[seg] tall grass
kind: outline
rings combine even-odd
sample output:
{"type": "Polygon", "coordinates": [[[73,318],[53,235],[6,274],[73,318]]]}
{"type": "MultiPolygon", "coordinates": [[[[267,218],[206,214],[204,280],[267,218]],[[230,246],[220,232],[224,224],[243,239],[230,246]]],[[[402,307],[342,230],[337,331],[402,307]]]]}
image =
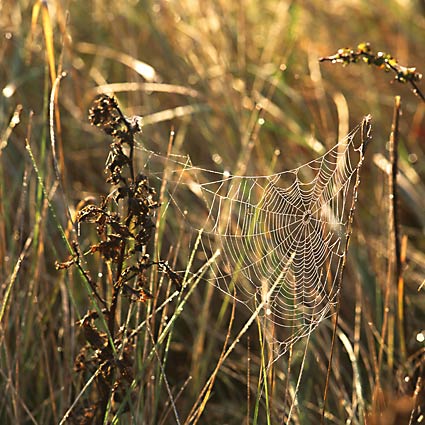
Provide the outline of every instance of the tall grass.
{"type": "MultiPolygon", "coordinates": [[[[193,164],[236,174],[266,174],[296,167],[323,153],[369,112],[373,117],[373,140],[366,155],[341,295],[341,303],[325,407],[324,395],[333,329],[332,319],[324,322],[309,338],[300,341],[270,367],[274,355],[261,322],[203,279],[209,272],[208,260],[200,258],[195,244],[190,244],[177,217],[167,207],[167,169],[157,189],[161,204],[149,253],[152,261],[164,260],[184,278],[184,291],[178,292],[166,270],[151,268],[146,289],[154,298],[129,309],[124,302],[118,306],[121,322],[134,324],[135,352],[131,366],[133,377],[119,399],[107,398],[106,414],[98,422],[150,424],[187,423],[218,424],[278,424],[290,421],[295,424],[320,423],[324,406],[324,423],[419,424],[424,410],[424,292],[425,106],[405,85],[391,84],[392,75],[354,65],[345,68],[319,63],[318,58],[368,39],[375,49],[391,52],[402,65],[415,66],[424,73],[423,43],[425,17],[421,2],[334,2],[266,0],[262,2],[146,1],[36,2],[7,0],[0,4],[0,79],[2,92],[0,103],[0,423],[60,423],[81,408],[91,409],[96,398],[96,370],[81,374],[74,371],[75,360],[87,338],[78,323],[96,304],[84,275],[73,269],[56,271],[54,261],[64,261],[69,254],[69,244],[78,229],[70,223],[83,204],[109,191],[103,172],[111,140],[89,124],[87,111],[98,93],[114,93],[126,116],[143,115],[143,133],[138,140],[147,149],[171,155],[190,155],[193,164]],[[390,142],[395,95],[401,95],[401,115],[390,142]],[[56,79],[64,70],[67,74],[51,92],[56,79]],[[196,276],[185,272],[199,267],[196,276]]],[[[110,265],[85,256],[93,276],[108,276],[110,265]]],[[[87,248],[95,231],[82,224],[78,241],[87,248]]],[[[195,217],[200,208],[195,196],[182,207],[195,217]]],[[[135,151],[135,168],[142,173],[146,158],[142,151],[135,151]]],[[[113,298],[113,290],[104,283],[99,289],[108,304],[113,298]]]]}

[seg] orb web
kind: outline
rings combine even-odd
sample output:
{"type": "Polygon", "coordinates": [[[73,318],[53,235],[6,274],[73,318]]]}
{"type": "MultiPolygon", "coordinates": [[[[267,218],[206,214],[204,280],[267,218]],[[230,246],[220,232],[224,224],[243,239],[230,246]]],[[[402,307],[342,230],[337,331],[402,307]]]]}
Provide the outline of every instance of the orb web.
{"type": "Polygon", "coordinates": [[[358,174],[362,163],[365,144],[364,131],[365,121],[322,156],[292,170],[264,176],[236,176],[226,172],[219,172],[192,166],[189,157],[170,156],[166,158],[152,152],[148,156],[146,167],[152,177],[163,179],[166,173],[169,203],[173,212],[181,212],[190,229],[202,231],[199,249],[206,260],[219,251],[218,259],[213,262],[207,279],[221,290],[260,315],[266,322],[274,326],[273,335],[282,352],[298,339],[308,334],[333,312],[340,287],[339,279],[347,252],[347,239],[357,196],[358,174]],[[203,213],[192,214],[187,210],[193,200],[193,195],[204,204],[203,213]],[[162,164],[155,169],[154,162],[162,164]]]}

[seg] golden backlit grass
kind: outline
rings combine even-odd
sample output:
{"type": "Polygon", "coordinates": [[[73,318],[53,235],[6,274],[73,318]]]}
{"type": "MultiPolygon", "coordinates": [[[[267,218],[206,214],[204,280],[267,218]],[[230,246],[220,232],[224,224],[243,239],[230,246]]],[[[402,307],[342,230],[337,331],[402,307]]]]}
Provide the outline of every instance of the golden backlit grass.
{"type": "MultiPolygon", "coordinates": [[[[375,50],[390,52],[400,63],[425,72],[423,49],[425,14],[420,2],[392,1],[367,3],[353,0],[341,2],[295,1],[135,1],[118,2],[94,0],[89,2],[4,0],[0,5],[0,86],[0,164],[0,423],[59,423],[78,396],[89,407],[84,389],[91,377],[77,377],[72,368],[82,340],[75,324],[91,305],[79,274],[55,271],[54,262],[69,255],[63,236],[69,235],[68,220],[81,199],[105,193],[103,170],[110,141],[88,124],[87,113],[93,99],[100,92],[115,93],[126,115],[143,115],[145,124],[141,141],[149,149],[166,154],[172,128],[174,132],[173,154],[190,155],[193,163],[208,168],[260,175],[296,167],[323,153],[370,113],[373,118],[373,140],[366,155],[341,298],[341,309],[326,406],[326,423],[382,424],[415,423],[415,406],[423,403],[424,345],[423,341],[425,260],[425,181],[425,106],[406,84],[391,83],[393,76],[374,67],[352,64],[346,67],[318,62],[319,57],[333,54],[339,47],[351,47],[368,40],[375,50]],[[388,146],[396,94],[401,96],[402,114],[399,125],[398,203],[403,282],[396,282],[389,266],[393,260],[388,146]],[[59,184],[52,157],[50,129],[54,128],[57,165],[62,180],[59,184]],[[63,71],[67,72],[50,103],[53,81],[63,71]],[[55,104],[53,127],[49,123],[49,103],[55,104]]],[[[279,424],[291,410],[292,424],[320,423],[333,322],[327,321],[310,338],[296,404],[293,399],[303,354],[303,340],[266,371],[270,352],[261,330],[254,324],[223,363],[220,357],[249,317],[249,312],[236,306],[212,287],[195,281],[190,291],[159,309],[168,295],[165,282],[159,299],[141,306],[137,317],[141,323],[147,314],[158,311],[139,335],[136,395],[119,423],[279,424]]],[[[196,253],[188,252],[176,218],[167,213],[153,249],[183,270],[196,253]]],[[[189,213],[197,214],[197,203],[185,206],[189,213]]],[[[82,229],[83,243],[90,238],[89,231],[82,229]]],[[[145,162],[141,152],[137,165],[145,162]]]]}

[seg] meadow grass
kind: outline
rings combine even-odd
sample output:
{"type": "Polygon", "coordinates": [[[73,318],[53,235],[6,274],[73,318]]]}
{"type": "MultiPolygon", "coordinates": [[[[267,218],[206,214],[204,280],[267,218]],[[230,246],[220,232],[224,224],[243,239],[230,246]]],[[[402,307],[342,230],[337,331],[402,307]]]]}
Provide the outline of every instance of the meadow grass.
{"type": "MultiPolygon", "coordinates": [[[[425,105],[408,84],[390,83],[395,76],[372,66],[319,63],[319,58],[368,40],[374,49],[389,52],[402,64],[425,72],[423,52],[425,13],[422,2],[389,1],[368,3],[360,1],[328,2],[325,8],[319,1],[133,1],[119,2],[93,0],[89,2],[5,0],[0,4],[0,81],[2,90],[0,104],[0,424],[85,423],[119,423],[150,424],[283,424],[289,422],[295,424],[419,424],[424,414],[425,232],[425,105]],[[94,98],[101,93],[114,94],[125,117],[143,116],[143,132],[135,136],[142,147],[166,155],[189,155],[193,164],[241,175],[265,174],[295,168],[324,153],[369,113],[373,121],[373,141],[369,144],[362,171],[353,229],[341,290],[338,327],[329,319],[274,362],[272,327],[265,325],[248,310],[207,282],[217,257],[204,258],[199,255],[200,234],[190,241],[169,204],[167,160],[160,181],[151,180],[161,205],[155,212],[156,227],[142,250],[155,265],[146,269],[144,289],[137,300],[115,299],[117,268],[131,264],[119,249],[117,264],[98,252],[84,255],[98,241],[95,226],[87,223],[73,224],[81,211],[111,191],[104,172],[113,139],[89,123],[88,114],[94,98]],[[88,358],[108,347],[108,357],[75,370],[76,360],[88,341],[88,358]],[[126,343],[129,347],[128,380],[122,367],[126,343]],[[72,267],[56,270],[55,263],[69,260],[72,267]],[[396,113],[395,96],[401,96],[401,116],[396,113]],[[115,305],[112,320],[101,311],[115,305]]],[[[181,208],[196,219],[201,210],[201,200],[194,195],[182,200],[181,208]]],[[[134,176],[145,172],[146,152],[140,149],[133,152],[134,176]]]]}

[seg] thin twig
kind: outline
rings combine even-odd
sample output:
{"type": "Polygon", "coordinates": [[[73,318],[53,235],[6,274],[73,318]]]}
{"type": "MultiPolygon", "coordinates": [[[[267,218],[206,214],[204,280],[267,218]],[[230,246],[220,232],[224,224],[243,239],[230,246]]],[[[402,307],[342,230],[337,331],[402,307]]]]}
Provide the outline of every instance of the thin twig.
{"type": "MultiPolygon", "coordinates": [[[[393,310],[390,306],[394,290],[392,283],[396,279],[394,284],[397,284],[401,266],[400,253],[400,247],[398,229],[397,196],[396,182],[398,169],[398,157],[397,153],[398,147],[398,133],[400,109],[400,97],[396,96],[390,137],[389,142],[389,152],[391,168],[388,171],[388,195],[389,199],[388,210],[388,230],[389,234],[388,245],[387,274],[384,301],[384,312],[378,357],[378,366],[376,380],[379,383],[379,370],[381,369],[386,335],[389,330],[387,325],[391,322],[389,316],[394,314],[393,310]]],[[[393,339],[388,332],[388,362],[391,369],[393,363],[393,339]]]]}
{"type": "Polygon", "coordinates": [[[392,206],[392,219],[391,217],[394,248],[395,254],[396,275],[397,281],[400,274],[401,270],[400,244],[399,227],[399,221],[397,179],[398,169],[398,153],[399,131],[399,120],[401,112],[401,103],[400,96],[395,97],[394,113],[393,117],[392,128],[389,145],[389,151],[391,166],[391,172],[389,178],[389,185],[390,195],[389,195],[392,206]]]}
{"type": "Polygon", "coordinates": [[[404,305],[403,295],[404,291],[401,287],[402,271],[401,239],[399,225],[398,190],[397,182],[398,168],[398,155],[399,133],[399,122],[401,114],[401,100],[399,96],[395,96],[395,100],[392,127],[389,145],[389,153],[391,165],[391,171],[389,175],[389,196],[391,205],[390,210],[391,229],[394,260],[395,267],[394,280],[394,286],[397,286],[398,302],[398,326],[400,341],[400,351],[404,359],[406,356],[406,349],[403,325],[404,321],[403,303],[404,305]]]}

